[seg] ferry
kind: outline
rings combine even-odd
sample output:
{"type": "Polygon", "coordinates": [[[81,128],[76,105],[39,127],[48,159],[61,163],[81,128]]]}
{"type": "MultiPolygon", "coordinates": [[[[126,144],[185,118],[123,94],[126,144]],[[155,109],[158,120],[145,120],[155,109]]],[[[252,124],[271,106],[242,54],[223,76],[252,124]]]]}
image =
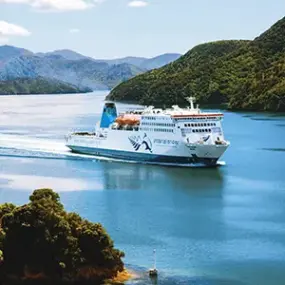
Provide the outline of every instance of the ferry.
{"type": "Polygon", "coordinates": [[[105,102],[101,118],[97,124],[93,132],[82,132],[72,133],[66,136],[66,145],[72,152],[125,161],[158,164],[189,166],[219,166],[218,161],[230,145],[225,139],[222,127],[223,114],[218,112],[210,113],[202,112],[198,105],[194,106],[195,97],[186,98],[190,105],[185,108],[181,108],[175,105],[168,109],[161,109],[151,106],[139,109],[135,109],[118,114],[115,103],[111,102],[105,102]]]}

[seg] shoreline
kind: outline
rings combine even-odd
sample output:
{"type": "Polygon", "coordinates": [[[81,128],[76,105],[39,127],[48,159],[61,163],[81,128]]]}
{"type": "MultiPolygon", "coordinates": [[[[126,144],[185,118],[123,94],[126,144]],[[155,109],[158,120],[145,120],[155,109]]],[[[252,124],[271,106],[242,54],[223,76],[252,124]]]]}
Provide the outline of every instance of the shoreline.
{"type": "Polygon", "coordinates": [[[118,273],[117,276],[111,279],[107,279],[104,284],[106,285],[110,285],[121,284],[128,281],[138,278],[138,274],[136,274],[133,270],[125,268],[123,271],[118,273]]]}

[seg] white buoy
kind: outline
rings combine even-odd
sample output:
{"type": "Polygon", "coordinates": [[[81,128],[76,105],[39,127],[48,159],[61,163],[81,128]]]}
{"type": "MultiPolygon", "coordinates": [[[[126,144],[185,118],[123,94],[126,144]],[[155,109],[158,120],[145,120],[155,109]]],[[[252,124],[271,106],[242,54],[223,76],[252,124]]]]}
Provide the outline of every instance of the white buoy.
{"type": "Polygon", "coordinates": [[[149,276],[153,278],[156,278],[158,275],[158,270],[156,268],[156,251],[154,248],[153,252],[154,258],[154,266],[153,268],[149,270],[149,276]]]}

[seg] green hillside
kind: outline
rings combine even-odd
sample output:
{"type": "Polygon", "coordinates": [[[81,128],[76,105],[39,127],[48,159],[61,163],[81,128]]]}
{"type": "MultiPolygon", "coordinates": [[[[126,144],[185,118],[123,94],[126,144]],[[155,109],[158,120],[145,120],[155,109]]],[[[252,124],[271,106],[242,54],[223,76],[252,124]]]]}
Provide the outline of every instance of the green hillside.
{"type": "Polygon", "coordinates": [[[119,85],[109,94],[108,99],[118,101],[131,101],[146,105],[154,105],[159,106],[177,104],[186,105],[185,97],[195,96],[200,104],[227,104],[229,109],[257,110],[285,111],[285,17],[267,31],[253,41],[222,41],[203,44],[195,47],[176,61],[162,68],[145,73],[119,85]]]}
{"type": "Polygon", "coordinates": [[[0,95],[28,94],[59,94],[78,93],[82,93],[91,92],[92,90],[88,88],[79,88],[70,84],[65,83],[57,80],[43,78],[41,77],[39,78],[24,78],[4,81],[0,81],[0,95]]]}

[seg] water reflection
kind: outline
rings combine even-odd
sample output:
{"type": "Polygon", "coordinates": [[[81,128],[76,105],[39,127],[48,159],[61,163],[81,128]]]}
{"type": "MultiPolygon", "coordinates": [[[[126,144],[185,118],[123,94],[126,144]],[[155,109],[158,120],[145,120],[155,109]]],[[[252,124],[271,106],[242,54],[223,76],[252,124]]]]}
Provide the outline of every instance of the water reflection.
{"type": "Polygon", "coordinates": [[[148,188],[148,189],[157,188],[159,189],[164,188],[173,188],[177,190],[190,191],[197,191],[217,188],[222,189],[224,180],[222,171],[219,169],[200,169],[190,168],[168,167],[128,163],[122,163],[114,162],[110,163],[102,162],[101,165],[104,178],[104,189],[130,190],[136,190],[148,188]]]}

